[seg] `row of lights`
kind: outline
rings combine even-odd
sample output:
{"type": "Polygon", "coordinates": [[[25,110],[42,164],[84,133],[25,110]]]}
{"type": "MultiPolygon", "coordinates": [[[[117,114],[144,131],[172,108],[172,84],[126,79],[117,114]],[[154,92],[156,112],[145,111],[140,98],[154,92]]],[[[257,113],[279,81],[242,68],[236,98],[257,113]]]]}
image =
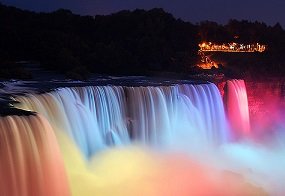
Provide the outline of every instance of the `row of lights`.
{"type": "Polygon", "coordinates": [[[266,49],[266,45],[258,44],[260,43],[252,44],[241,44],[233,42],[232,43],[222,44],[215,44],[211,42],[202,42],[199,46],[201,51],[211,51],[230,52],[264,52],[266,49]]]}

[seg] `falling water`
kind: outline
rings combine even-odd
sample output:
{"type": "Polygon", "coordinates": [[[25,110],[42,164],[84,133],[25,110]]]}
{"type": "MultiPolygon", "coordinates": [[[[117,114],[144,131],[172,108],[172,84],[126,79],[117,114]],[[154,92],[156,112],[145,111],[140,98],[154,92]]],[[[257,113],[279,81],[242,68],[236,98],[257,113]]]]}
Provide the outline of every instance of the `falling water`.
{"type": "Polygon", "coordinates": [[[59,196],[65,196],[69,195],[68,183],[66,177],[62,158],[60,154],[57,142],[55,137],[54,132],[48,122],[43,118],[39,116],[27,116],[23,117],[15,116],[11,116],[7,117],[1,117],[0,122],[0,191],[0,195],[9,196],[28,196],[35,195],[48,196],[52,195],[59,196]]]}
{"type": "Polygon", "coordinates": [[[16,98],[20,103],[19,107],[26,110],[35,111],[45,116],[51,124],[55,130],[65,131],[74,140],[85,155],[89,157],[97,151],[111,144],[113,145],[128,144],[131,140],[142,143],[153,145],[167,145],[173,143],[177,135],[183,135],[188,138],[188,142],[204,144],[207,143],[221,143],[227,140],[227,126],[221,97],[218,90],[214,84],[188,85],[184,85],[149,87],[96,86],[91,87],[63,88],[53,92],[39,95],[32,95],[16,98]]]}
{"type": "Polygon", "coordinates": [[[51,124],[55,130],[66,132],[77,144],[81,150],[87,157],[92,155],[97,151],[104,148],[107,144],[114,143],[112,144],[128,143],[128,134],[124,118],[123,120],[124,106],[119,105],[125,102],[121,99],[125,98],[121,94],[121,88],[105,86],[106,87],[95,87],[73,88],[63,88],[53,92],[40,95],[30,95],[26,97],[20,97],[16,98],[21,102],[21,108],[28,110],[35,111],[45,116],[51,124]]]}
{"type": "MultiPolygon", "coordinates": [[[[194,107],[201,113],[201,118],[202,130],[205,130],[205,137],[212,141],[226,141],[229,139],[230,135],[228,128],[228,124],[227,124],[224,111],[224,107],[219,90],[214,84],[210,83],[211,84],[193,85],[180,85],[179,88],[180,92],[190,98],[191,102],[192,102],[194,107]]],[[[191,109],[190,113],[193,113],[194,109],[191,109]]]]}
{"type": "Polygon", "coordinates": [[[234,132],[235,137],[248,136],[249,136],[250,132],[250,126],[249,115],[248,102],[246,89],[245,84],[243,80],[229,80],[231,81],[227,81],[225,88],[225,93],[224,97],[226,105],[227,113],[228,118],[234,132]]]}
{"type": "Polygon", "coordinates": [[[277,166],[280,162],[285,164],[285,159],[278,150],[273,156],[270,151],[251,145],[235,143],[231,143],[232,136],[239,137],[247,137],[250,130],[246,91],[244,82],[239,80],[227,81],[225,96],[225,108],[219,91],[213,83],[193,85],[185,84],[165,86],[130,87],[124,86],[96,86],[61,88],[42,94],[32,94],[15,97],[19,102],[16,107],[26,110],[37,112],[32,116],[17,116],[1,117],[0,122],[0,195],[69,195],[71,191],[73,195],[185,195],[204,195],[210,192],[214,195],[267,195],[258,185],[262,185],[274,193],[283,193],[282,186],[272,188],[264,186],[271,183],[276,185],[283,177],[283,170],[277,166]],[[277,179],[272,177],[270,165],[275,165],[275,169],[280,174],[277,179]],[[170,155],[161,153],[158,149],[170,150],[170,155]],[[268,183],[262,184],[258,179],[268,179],[268,183]],[[69,191],[65,174],[67,176],[71,190],[69,191]],[[176,154],[177,150],[183,152],[183,156],[176,154]],[[268,155],[272,156],[271,162],[267,162],[268,155]],[[254,163],[258,159],[259,167],[254,163]],[[226,118],[229,119],[230,129],[226,118]],[[226,182],[228,189],[224,188],[226,182]],[[227,118],[224,111],[227,110],[227,118]]]}

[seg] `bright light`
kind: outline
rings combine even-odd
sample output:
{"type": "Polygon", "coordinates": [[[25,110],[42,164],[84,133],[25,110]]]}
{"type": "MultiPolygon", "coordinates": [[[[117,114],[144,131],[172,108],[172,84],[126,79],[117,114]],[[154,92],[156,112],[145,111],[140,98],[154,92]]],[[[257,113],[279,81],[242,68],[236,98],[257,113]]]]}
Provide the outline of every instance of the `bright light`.
{"type": "Polygon", "coordinates": [[[206,54],[202,51],[200,50],[199,49],[198,54],[201,58],[201,64],[198,64],[197,66],[203,69],[211,69],[213,67],[218,68],[218,64],[212,60],[211,60],[210,56],[204,55],[206,54]]]}
{"type": "Polygon", "coordinates": [[[266,46],[259,43],[244,45],[246,44],[236,43],[235,42],[229,43],[217,44],[210,42],[204,42],[201,44],[199,44],[200,50],[204,52],[210,51],[219,52],[263,52],[267,49],[266,46]]]}

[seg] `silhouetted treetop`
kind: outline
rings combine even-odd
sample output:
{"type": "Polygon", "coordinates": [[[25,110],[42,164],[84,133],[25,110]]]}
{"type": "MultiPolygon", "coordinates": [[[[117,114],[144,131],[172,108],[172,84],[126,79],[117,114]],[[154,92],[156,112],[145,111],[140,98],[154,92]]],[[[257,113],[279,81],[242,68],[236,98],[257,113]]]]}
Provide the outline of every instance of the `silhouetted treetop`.
{"type": "Polygon", "coordinates": [[[137,9],[133,11],[124,10],[110,15],[82,16],[74,14],[68,10],[62,9],[49,13],[37,13],[7,6],[0,4],[0,63],[2,67],[12,62],[23,60],[30,60],[38,62],[47,68],[57,70],[72,76],[81,68],[87,72],[131,74],[142,74],[150,72],[172,71],[177,72],[193,71],[193,68],[197,61],[198,42],[203,41],[209,41],[221,43],[234,41],[244,43],[260,42],[268,45],[269,52],[264,56],[278,64],[278,70],[282,67],[280,62],[284,63],[285,37],[284,31],[279,23],[272,27],[260,22],[255,22],[231,20],[225,26],[207,20],[196,25],[177,19],[160,8],[148,10],[137,9]]]}

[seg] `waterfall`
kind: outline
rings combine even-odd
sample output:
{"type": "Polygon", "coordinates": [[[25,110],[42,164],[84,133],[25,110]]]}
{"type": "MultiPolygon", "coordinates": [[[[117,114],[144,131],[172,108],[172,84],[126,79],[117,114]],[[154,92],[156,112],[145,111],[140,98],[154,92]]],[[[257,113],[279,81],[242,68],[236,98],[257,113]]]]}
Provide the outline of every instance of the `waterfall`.
{"type": "Polygon", "coordinates": [[[220,93],[218,89],[215,84],[209,83],[211,84],[191,85],[180,85],[180,92],[190,98],[191,102],[194,106],[200,113],[201,120],[200,124],[203,126],[201,130],[204,130],[205,135],[209,140],[216,141],[221,141],[226,142],[230,138],[230,134],[228,129],[228,125],[224,111],[225,111],[222,99],[220,93]]]}
{"type": "Polygon", "coordinates": [[[55,91],[43,94],[17,97],[17,99],[20,103],[17,107],[23,109],[37,112],[45,116],[51,124],[55,130],[64,131],[75,141],[83,153],[88,157],[109,145],[125,145],[133,141],[141,143],[159,146],[173,144],[178,140],[186,137],[188,143],[199,143],[202,145],[206,143],[213,143],[218,144],[226,141],[228,137],[227,125],[225,118],[224,110],[221,97],[217,87],[213,84],[202,84],[198,85],[184,84],[171,86],[141,87],[105,86],[97,86],[66,88],[62,88],[55,91]]]}
{"type": "Polygon", "coordinates": [[[225,93],[224,97],[227,111],[227,115],[235,136],[236,137],[246,136],[250,134],[250,124],[249,115],[248,102],[246,89],[245,84],[243,80],[229,80],[231,81],[227,81],[225,88],[225,93]]]}
{"type": "Polygon", "coordinates": [[[47,196],[51,195],[60,196],[65,196],[69,195],[68,182],[66,177],[62,158],[59,151],[54,132],[48,122],[43,117],[39,116],[18,116],[0,117],[0,169],[1,173],[0,178],[0,195],[15,196],[21,195],[24,196],[36,195],[47,196]]]}
{"type": "Polygon", "coordinates": [[[87,157],[93,154],[97,151],[104,148],[108,144],[112,143],[113,144],[128,143],[128,134],[124,117],[124,98],[122,95],[122,89],[118,87],[103,86],[105,87],[93,87],[71,88],[63,88],[53,92],[39,95],[30,95],[26,97],[18,97],[17,100],[21,102],[20,108],[27,110],[34,111],[44,115],[52,125],[55,130],[64,131],[75,141],[81,150],[87,157]]]}
{"type": "MultiPolygon", "coordinates": [[[[18,103],[14,103],[14,107],[33,112],[30,116],[12,116],[0,117],[0,195],[23,196],[36,195],[43,196],[48,195],[63,196],[72,194],[78,195],[205,195],[210,192],[216,195],[266,195],[264,188],[274,195],[284,195],[282,183],[285,175],[283,168],[285,161],[283,147],[275,146],[281,150],[275,151],[260,147],[250,141],[238,140],[231,142],[232,138],[243,139],[249,135],[250,129],[246,90],[244,81],[238,80],[231,80],[226,83],[224,97],[224,103],[217,86],[211,83],[199,84],[175,84],[167,86],[117,86],[113,85],[99,86],[71,87],[60,88],[41,94],[28,94],[15,97],[18,103]]],[[[277,141],[273,139],[272,146],[277,141]]]]}

